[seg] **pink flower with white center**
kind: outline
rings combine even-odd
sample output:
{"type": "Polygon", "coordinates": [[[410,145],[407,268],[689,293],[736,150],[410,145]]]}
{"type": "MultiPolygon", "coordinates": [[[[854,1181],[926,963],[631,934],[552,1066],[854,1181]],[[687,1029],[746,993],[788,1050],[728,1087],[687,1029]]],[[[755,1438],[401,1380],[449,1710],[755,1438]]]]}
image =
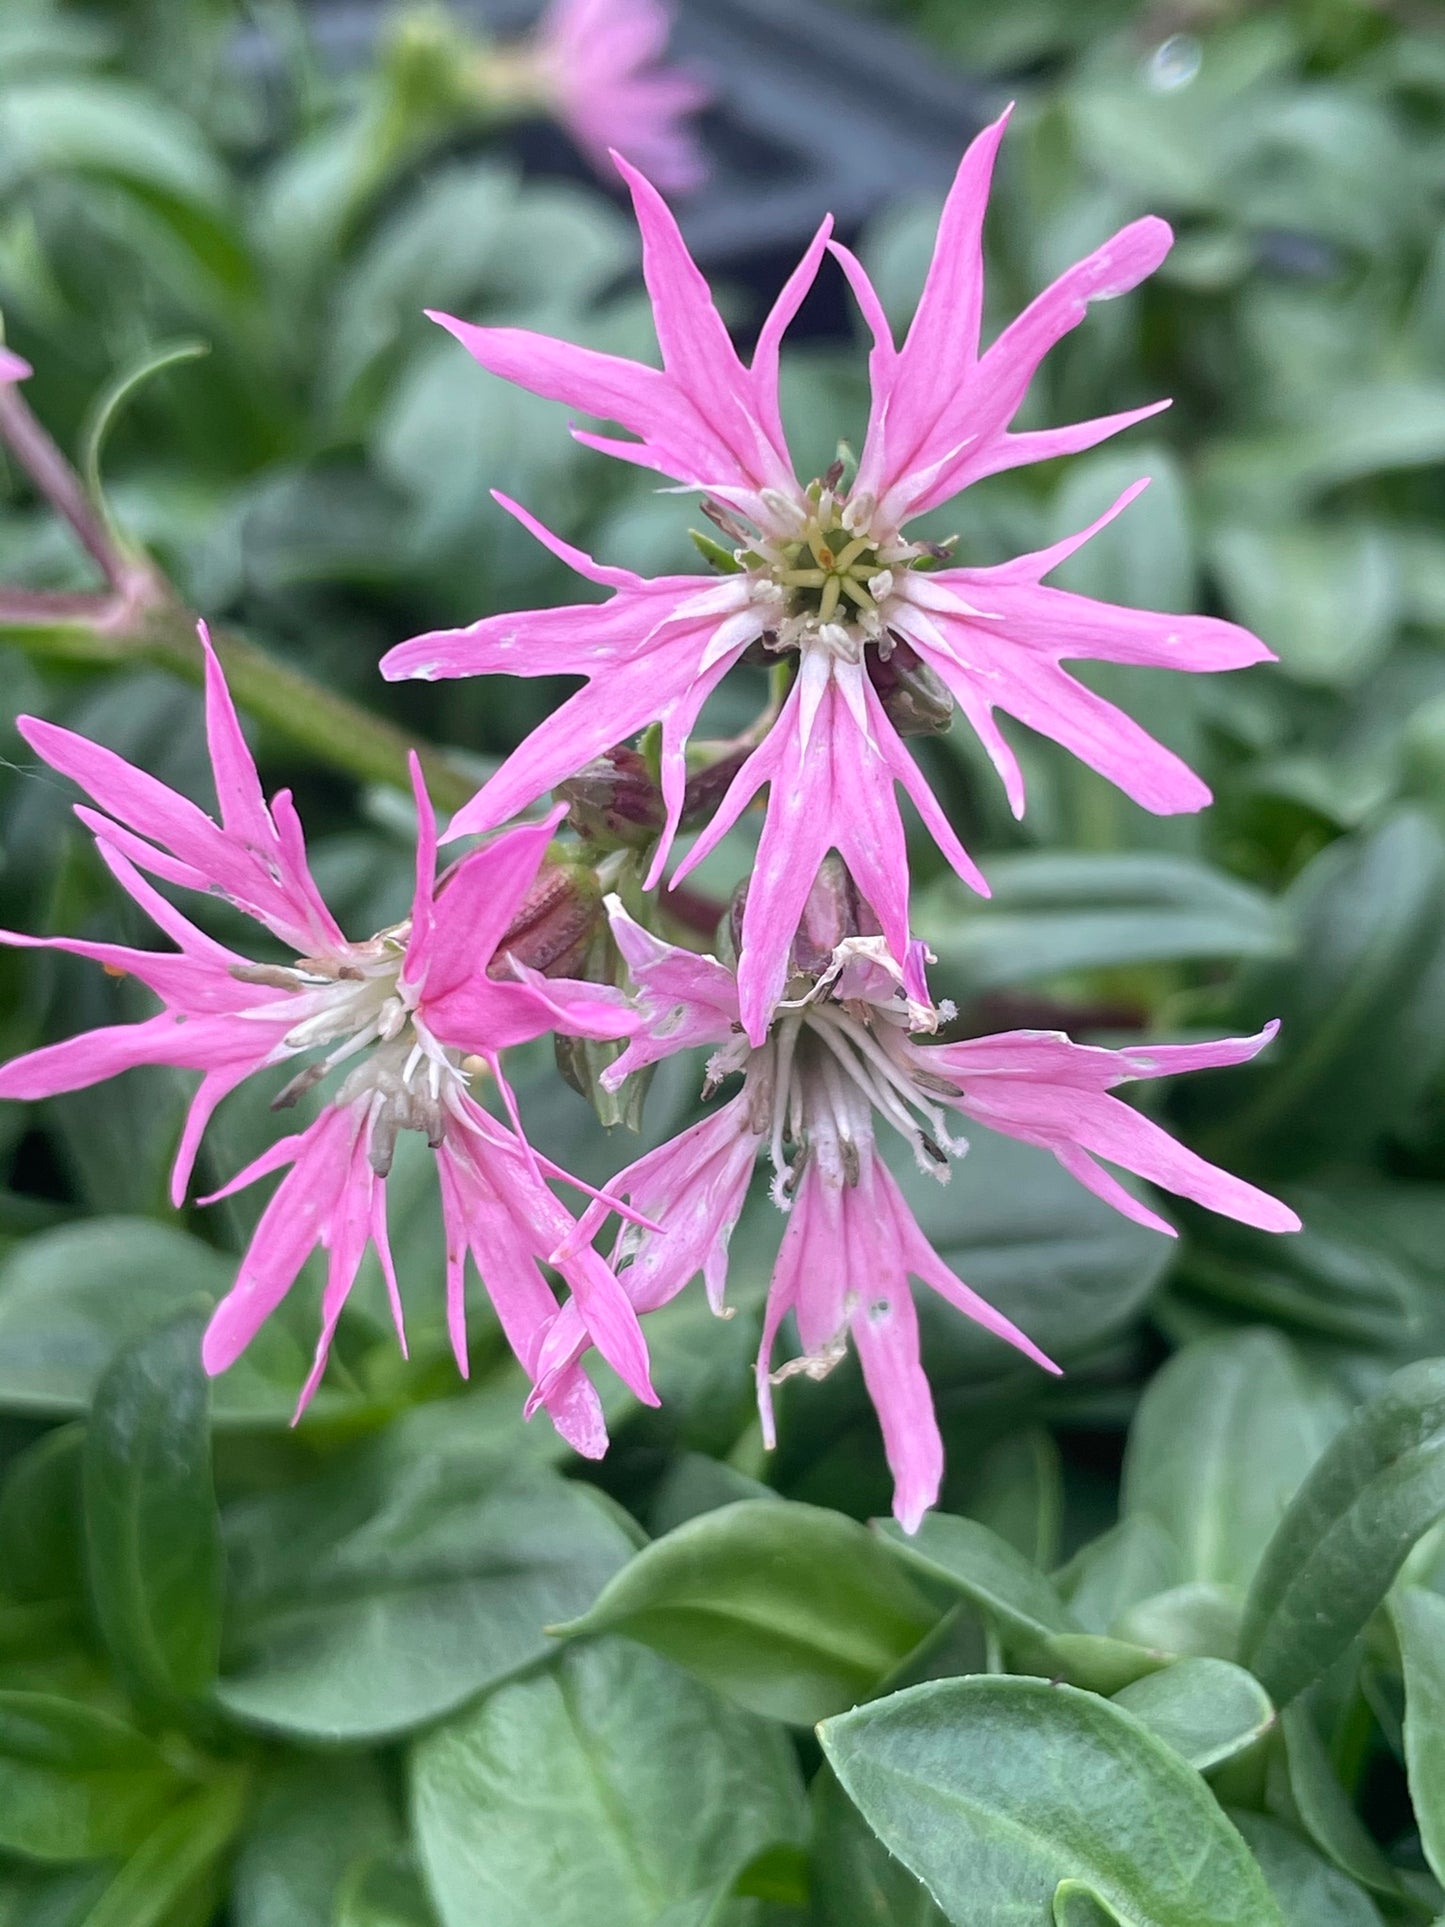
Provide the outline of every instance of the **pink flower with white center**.
{"type": "Polygon", "coordinates": [[[708,171],[703,152],[687,121],[709,101],[709,90],[692,74],[663,62],[673,22],[670,11],[656,0],[553,0],[538,24],[528,49],[548,106],[572,136],[594,169],[608,181],[615,179],[610,155],[617,151],[669,191],[685,193],[700,185],[708,171]]]}
{"type": "MultiPolygon", "coordinates": [[[[218,1102],[249,1075],[279,1065],[295,1071],[272,1105],[284,1109],[335,1071],[340,1081],[315,1122],[269,1148],[216,1197],[289,1166],[204,1337],[203,1362],[212,1374],[229,1367],[284,1298],[314,1246],[328,1251],[319,1343],[297,1414],[318,1385],[337,1322],[369,1242],[377,1247],[404,1351],[401,1299],[386,1233],[385,1184],[400,1131],[421,1131],[435,1152],[447,1238],[447,1316],[459,1368],[467,1372],[462,1271],[470,1249],[521,1364],[532,1374],[558,1305],[538,1266],[566,1242],[561,1270],[592,1341],[639,1397],[655,1403],[638,1316],[608,1265],[575,1234],[575,1221],[548,1190],[546,1177],[577,1183],[526,1144],[498,1053],[555,1029],[602,1039],[629,1035],[637,1021],[613,989],[540,977],[498,951],[540,865],[557,818],[508,832],[466,857],[437,883],[435,821],[413,758],[419,825],[415,894],[409,919],[360,943],[344,937],[316,891],[290,795],[265,800],[219,665],[204,631],[208,740],[221,821],[106,749],[38,718],[20,718],[21,733],[41,758],[82,785],[101,808],[78,807],[114,877],[176,945],[174,952],[0,932],[4,943],[66,950],[141,981],[165,1007],[146,1021],[103,1028],[33,1052],[0,1069],[0,1098],[33,1099],[85,1088],[134,1065],[163,1064],[201,1072],[172,1173],[172,1201],[184,1201],[201,1136],[218,1102]],[[254,963],[207,936],[149,884],[140,871],[220,895],[264,925],[296,954],[293,964],[254,963]],[[479,1074],[494,1079],[514,1128],[496,1121],[472,1095],[479,1074]]],[[[559,1429],[580,1451],[597,1452],[605,1436],[597,1397],[580,1373],[556,1380],[544,1401],[559,1429]]]]}
{"type": "Polygon", "coordinates": [[[1225,621],[1120,608],[1042,585],[1044,576],[1132,500],[1137,486],[1088,529],[1043,551],[990,567],[947,567],[950,547],[912,541],[905,525],[978,479],[1021,464],[1087,449],[1165,404],[1049,430],[1012,433],[1008,427],[1045,352],[1082,319],[1090,302],[1126,293],[1159,265],[1172,236],[1160,219],[1135,221],[1062,276],[980,353],[981,229],[1002,118],[969,147],[947,201],[922,298],[905,342],[896,347],[865,271],[823,224],[762,327],[750,366],[741,361],[669,211],[649,183],[628,166],[663,362],[660,370],[514,328],[487,328],[435,314],[484,367],[535,392],[623,425],[633,441],[573,429],[581,442],[695,488],[734,547],[722,579],[678,575],[651,580],[594,562],[500,496],[498,501],[583,577],[613,591],[605,602],[501,615],[411,639],[383,659],[388,678],[576,674],[587,683],[533,733],[451,823],[452,836],[496,826],[612,746],[657,723],[667,816],[648,884],[662,877],[682,808],[688,739],[707,697],[742,655],[759,642],[794,671],[784,704],[673,881],[706,856],[766,783],[770,791],[742,933],[740,1004],[747,1037],[760,1046],[783,987],[791,938],[821,858],[836,849],[875,908],[894,955],[906,954],[908,879],[898,784],[960,875],[983,894],[988,891],[902,742],[879,694],[892,656],[937,677],[988,748],[1016,814],[1024,809],[1023,775],[994,718],[999,709],[1063,745],[1155,813],[1200,809],[1210,792],[1176,756],[1060,666],[1067,657],[1216,671],[1270,658],[1256,637],[1225,621]],[[778,406],[779,344],[829,248],[843,267],[873,331],[871,418],[856,475],[845,486],[841,466],[805,486],[795,477],[778,406]]]}
{"type": "MultiPolygon", "coordinates": [[[[657,1309],[702,1271],[713,1310],[723,1310],[728,1238],[741,1212],[757,1153],[765,1148],[773,1169],[772,1196],[788,1217],[767,1300],[756,1378],[765,1442],[774,1443],[771,1385],[796,1374],[824,1376],[853,1342],[881,1425],[899,1521],[911,1532],[937,1496],[943,1465],[942,1446],[923,1369],[910,1280],[918,1280],[1051,1372],[1059,1370],[1025,1335],[961,1281],[930,1247],[876,1145],[879,1121],[907,1142],[920,1168],[943,1183],[967,1144],[951,1131],[952,1112],[1047,1149],[1082,1183],[1136,1221],[1173,1235],[1171,1227],[1096,1162],[1099,1157],[1229,1217],[1276,1232],[1299,1229],[1296,1214],[1269,1195],[1207,1163],[1110,1092],[1126,1081],[1248,1060],[1274,1036],[1275,1024],[1250,1039],[1116,1051],[1075,1045],[1060,1033],[1018,1032],[945,1045],[925,1041],[945,1015],[922,997],[922,946],[900,968],[881,937],[844,937],[822,973],[793,977],[764,1044],[752,1047],[741,1030],[736,979],[718,960],[675,949],[637,927],[613,899],[612,926],[638,986],[644,1027],[607,1076],[614,1083],[651,1061],[698,1043],[715,1043],[705,1090],[740,1072],[743,1088],[718,1111],[620,1173],[613,1188],[662,1226],[623,1225],[611,1259],[639,1312],[657,1309]],[[775,1370],[772,1359],[781,1323],[793,1313],[802,1352],[775,1370]]],[[[548,1334],[539,1366],[539,1396],[557,1373],[574,1370],[587,1338],[568,1307],[548,1334]]],[[[588,1236],[598,1210],[583,1215],[578,1236],[588,1236]]]]}

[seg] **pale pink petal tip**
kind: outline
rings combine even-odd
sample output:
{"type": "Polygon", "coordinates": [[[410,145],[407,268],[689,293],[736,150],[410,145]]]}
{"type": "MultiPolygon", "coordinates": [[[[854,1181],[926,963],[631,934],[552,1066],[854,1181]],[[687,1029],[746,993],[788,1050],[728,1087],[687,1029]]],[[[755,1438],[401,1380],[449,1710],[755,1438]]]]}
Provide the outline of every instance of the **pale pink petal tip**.
{"type": "Polygon", "coordinates": [[[203,1368],[208,1376],[215,1377],[228,1370],[244,1350],[251,1334],[238,1332],[233,1327],[232,1308],[228,1299],[223,1299],[213,1313],[202,1339],[201,1356],[203,1368]]]}
{"type": "Polygon", "coordinates": [[[31,365],[12,351],[0,346],[0,386],[17,383],[31,377],[33,373],[31,365]]]}

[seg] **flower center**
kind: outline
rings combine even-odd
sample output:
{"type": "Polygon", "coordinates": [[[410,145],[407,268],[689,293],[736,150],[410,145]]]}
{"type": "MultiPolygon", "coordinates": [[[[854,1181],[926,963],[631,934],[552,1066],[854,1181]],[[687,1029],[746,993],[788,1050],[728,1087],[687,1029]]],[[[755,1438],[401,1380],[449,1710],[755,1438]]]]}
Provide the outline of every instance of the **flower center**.
{"type": "Polygon", "coordinates": [[[773,490],[761,491],[768,524],[755,529],[716,502],[704,502],[705,511],[736,543],[731,564],[746,574],[762,620],[764,645],[777,653],[818,649],[852,662],[861,662],[866,644],[876,644],[883,660],[892,653],[893,639],[888,630],[888,608],[900,586],[900,573],[928,558],[943,559],[948,548],[907,542],[893,528],[878,526],[877,501],[869,494],[840,494],[841,462],[806,487],[803,501],[773,490]]]}
{"type": "Polygon", "coordinates": [[[772,579],[783,592],[784,620],[804,630],[839,621],[857,621],[871,637],[881,632],[880,608],[893,590],[893,576],[871,532],[857,533],[846,519],[852,504],[835,506],[829,492],[798,538],[769,545],[772,579]]]}
{"type": "Polygon", "coordinates": [[[774,1201],[786,1211],[806,1161],[815,1160],[826,1182],[837,1187],[857,1184],[863,1162],[873,1154],[875,1113],[907,1141],[921,1170],[946,1183],[950,1157],[966,1153],[967,1141],[951,1133],[940,1095],[951,1101],[949,1087],[929,1079],[915,1060],[905,1018],[866,1002],[824,1000],[787,1010],[764,1046],[748,1052],[741,1065],[734,1047],[725,1046],[708,1065],[711,1088],[730,1070],[743,1067],[751,1096],[754,1128],[770,1139],[774,1201]]]}
{"type": "MultiPolygon", "coordinates": [[[[410,928],[404,923],[336,956],[302,958],[292,967],[261,965],[233,971],[238,977],[291,991],[288,1015],[292,1020],[276,1053],[282,1058],[322,1051],[293,1077],[271,1102],[273,1110],[288,1109],[339,1065],[366,1053],[350,1070],[335,1093],[336,1105],[364,1105],[370,1116],[369,1159],[380,1176],[389,1173],[398,1134],[403,1129],[421,1130],[435,1148],[445,1136],[447,1110],[468,1084],[459,1052],[439,1046],[416,1017],[412,992],[400,979],[410,928]]],[[[275,1020],[277,1006],[265,1003],[255,1008],[257,1018],[275,1020]]]]}

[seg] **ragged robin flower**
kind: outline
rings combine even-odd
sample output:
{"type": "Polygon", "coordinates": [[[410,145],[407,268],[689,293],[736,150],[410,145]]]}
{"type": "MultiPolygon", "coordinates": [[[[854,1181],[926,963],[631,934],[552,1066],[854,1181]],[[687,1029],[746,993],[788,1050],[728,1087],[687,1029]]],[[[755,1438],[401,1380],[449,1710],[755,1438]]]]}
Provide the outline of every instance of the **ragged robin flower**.
{"type": "MultiPolygon", "coordinates": [[[[532,1375],[559,1305],[539,1266],[566,1243],[560,1269],[595,1345],[639,1397],[653,1402],[645,1344],[627,1294],[547,1186],[550,1178],[578,1184],[526,1142],[499,1053],[553,1030],[601,1039],[628,1036],[637,1021],[613,989],[541,976],[501,947],[533,884],[557,818],[507,832],[436,879],[435,821],[414,759],[418,838],[414,902],[406,921],[358,943],[344,936],[316,890],[290,794],[265,800],[219,665],[205,632],[208,739],[220,821],[102,746],[38,718],[21,718],[19,728],[38,756],[83,787],[100,808],[77,807],[112,875],[178,948],[158,950],[0,932],[0,942],[69,951],[146,985],[165,1008],[142,1022],[111,1025],[29,1053],[0,1069],[0,1098],[33,1099],[86,1088],[135,1065],[162,1064],[200,1073],[172,1172],[172,1202],[183,1203],[203,1133],[217,1104],[247,1077],[278,1067],[290,1073],[272,1102],[283,1111],[329,1079],[329,1094],[314,1122],[272,1145],[215,1196],[285,1170],[202,1344],[211,1373],[230,1366],[287,1294],[313,1247],[328,1252],[319,1341],[297,1414],[319,1384],[333,1334],[368,1244],[378,1252],[403,1348],[402,1302],[386,1231],[386,1182],[400,1132],[420,1132],[434,1151],[447,1244],[446,1311],[457,1362],[465,1374],[464,1265],[472,1254],[514,1352],[532,1375]],[[253,961],[214,941],[154,888],[141,873],[227,900],[289,949],[292,962],[253,961]],[[511,1123],[495,1119],[476,1098],[477,1084],[489,1080],[500,1094],[511,1123]]],[[[582,1452],[599,1452],[605,1433],[596,1392],[580,1371],[552,1376],[543,1401],[561,1433],[582,1452]]]]}
{"type": "Polygon", "coordinates": [[[500,496],[499,501],[577,573],[612,592],[603,602],[490,616],[467,628],[418,635],[383,659],[389,678],[569,674],[587,679],[507,760],[451,825],[452,836],[497,826],[613,746],[656,723],[666,815],[647,883],[654,888],[668,862],[686,784],[688,742],[706,700],[734,663],[759,647],[787,673],[786,695],[673,880],[703,859],[766,784],[768,800],[742,932],[739,983],[744,1031],[761,1046],[784,983],[790,940],[822,858],[836,849],[875,908],[894,955],[908,946],[908,874],[898,784],[960,876],[986,895],[987,887],[905,746],[884,697],[901,664],[957,705],[986,746],[1017,814],[1025,807],[1023,776],[994,716],[1000,710],[1061,744],[1156,813],[1200,809],[1210,792],[1176,756],[1062,667],[1064,659],[1092,659],[1198,671],[1232,668],[1269,657],[1257,638],[1225,620],[1125,609],[1042,585],[1045,576],[1133,499],[1139,483],[1088,529],[1043,551],[991,566],[957,566],[948,547],[914,539],[906,526],[983,476],[1088,448],[1163,407],[1162,403],[1061,428],[1014,433],[1009,426],[1044,355],[1098,300],[1126,293],[1156,268],[1172,240],[1163,220],[1137,220],[1062,275],[981,353],[982,224],[1002,118],[969,147],[945,206],[923,295],[905,342],[897,346],[864,269],[823,224],[762,326],[750,365],[742,363],[668,209],[647,179],[619,160],[634,197],[662,359],[658,369],[515,328],[480,327],[435,314],[487,370],[590,415],[618,422],[635,440],[573,429],[581,442],[697,490],[729,546],[714,545],[722,579],[682,575],[653,579],[595,562],[500,496]],[[778,377],[781,340],[829,249],[843,267],[873,334],[871,418],[855,474],[836,468],[808,485],[797,480],[780,419],[778,377]]]}
{"type": "MultiPolygon", "coordinates": [[[[838,934],[833,907],[849,893],[836,863],[828,865],[810,894],[784,998],[762,1043],[752,1045],[741,1026],[737,978],[723,962],[669,945],[637,925],[614,899],[612,926],[636,983],[644,1026],[608,1074],[613,1083],[676,1051],[709,1045],[705,1095],[740,1077],[740,1088],[707,1117],[621,1172],[611,1187],[661,1226],[623,1225],[611,1259],[636,1308],[644,1314],[669,1301],[700,1273],[715,1311],[724,1310],[728,1246],[761,1153],[772,1167],[771,1196],[787,1217],[767,1299],[756,1377],[764,1440],[774,1444],[773,1385],[798,1373],[822,1377],[854,1346],[881,1426],[900,1522],[911,1532],[938,1495],[944,1451],[921,1358],[913,1279],[1051,1372],[1059,1368],[944,1263],[925,1238],[879,1146],[879,1136],[902,1141],[921,1170],[943,1183],[967,1146],[956,1127],[961,1117],[1047,1150],[1079,1181],[1135,1221],[1172,1234],[1170,1225],[1115,1178],[1100,1159],[1241,1222],[1278,1232],[1299,1229],[1296,1214],[1272,1196],[1204,1161],[1112,1091],[1129,1081],[1248,1061],[1274,1036],[1275,1024],[1249,1039],[1111,1050],[1074,1044],[1062,1033],[1019,1031],[949,1043],[934,1041],[941,1019],[953,1014],[928,1000],[922,946],[911,945],[900,966],[864,905],[851,934],[838,934]],[[779,1366],[772,1362],[783,1321],[792,1313],[801,1349],[779,1366]]],[[[538,1396],[576,1368],[588,1341],[575,1312],[564,1307],[538,1359],[538,1396]]],[[[601,1206],[583,1213],[579,1237],[600,1223],[601,1206]]]]}

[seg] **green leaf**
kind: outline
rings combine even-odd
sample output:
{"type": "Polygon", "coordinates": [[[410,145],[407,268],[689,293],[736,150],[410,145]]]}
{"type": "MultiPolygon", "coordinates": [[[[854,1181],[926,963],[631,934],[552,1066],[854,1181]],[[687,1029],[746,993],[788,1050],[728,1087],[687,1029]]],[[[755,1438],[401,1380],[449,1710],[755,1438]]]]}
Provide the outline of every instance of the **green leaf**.
{"type": "Polygon", "coordinates": [[[1238,1756],[1263,1738],[1274,1725],[1274,1710],[1259,1683],[1241,1668],[1219,1658],[1185,1658],[1126,1686],[1113,1696],[1113,1704],[1123,1706],[1201,1774],[1238,1756]]]}
{"type": "Polygon", "coordinates": [[[1433,1359],[1404,1368],[1336,1437],[1299,1491],[1264,1554],[1247,1597],[1239,1657],[1256,1674],[1278,1705],[1293,1699],[1342,1654],[1382,1600],[1411,1546],[1445,1511],[1445,1361],[1433,1359]]]}
{"type": "Polygon", "coordinates": [[[609,1583],[585,1615],[555,1630],[570,1636],[616,1631],[654,1648],[750,1709],[807,1725],[867,1695],[917,1645],[940,1617],[863,1527],[843,1515],[771,1498],[739,1502],[700,1515],[644,1549],[609,1583]]]}
{"type": "Polygon", "coordinates": [[[964,1465],[950,1464],[945,1486],[946,1509],[980,1520],[1037,1566],[1045,1569],[1056,1562],[1064,1499],[1061,1454],[1051,1434],[1040,1425],[1007,1433],[964,1465]]]}
{"type": "Polygon", "coordinates": [[[118,77],[39,77],[0,90],[0,196],[11,201],[19,190],[71,176],[92,184],[87,197],[93,220],[115,230],[133,245],[149,243],[160,257],[155,272],[175,272],[170,256],[179,252],[192,275],[201,270],[201,298],[230,297],[229,308],[255,291],[255,271],[237,230],[232,192],[225,171],[193,121],[155,91],[118,77]],[[144,214],[149,233],[136,222],[125,215],[144,214]],[[127,197],[118,210],[114,204],[118,187],[127,197]]]}
{"type": "Polygon", "coordinates": [[[409,1852],[398,1850],[388,1855],[368,1857],[352,1870],[338,1899],[333,1927],[434,1927],[435,1917],[409,1852]]]}
{"type": "Polygon", "coordinates": [[[1148,1518],[1171,1537],[1183,1557],[1182,1578],[1245,1586],[1296,1490],[1344,1419],[1344,1398],[1277,1333],[1258,1328],[1199,1340],[1183,1348],[1149,1383],[1131,1428],[1124,1472],[1123,1507],[1126,1516],[1148,1518]]]}
{"type": "Polygon", "coordinates": [[[1263,1815],[1245,1811],[1230,1814],[1257,1859],[1287,1927],[1382,1927],[1380,1912],[1366,1893],[1295,1834],[1263,1815]]]}
{"type": "Polygon", "coordinates": [[[91,1593],[100,1630],[134,1698],[169,1714],[208,1694],[217,1674],[221,1622],[221,1543],[211,1469],[208,1379],[201,1365],[200,1346],[208,1312],[188,1310],[121,1351],[98,1383],[86,1432],[83,1467],[86,1550],[91,1593]]]}
{"type": "Polygon", "coordinates": [[[1191,1292],[1218,1301],[1232,1315],[1286,1323],[1303,1334],[1318,1333],[1358,1345],[1404,1351],[1416,1336],[1420,1294],[1417,1276],[1389,1235],[1384,1214],[1400,1187],[1365,1175],[1347,1190],[1339,1182],[1288,1186],[1286,1199],[1302,1217],[1303,1230],[1283,1238],[1188,1208],[1180,1213],[1189,1233],[1176,1283],[1191,1292]]]}
{"type": "MultiPolygon", "coordinates": [[[[86,1411],[98,1379],[119,1348],[202,1294],[217,1302],[234,1280],[234,1262],[178,1228],[139,1218],[103,1217],[29,1237],[0,1263],[0,1408],[46,1416],[68,1416],[86,1411]]],[[[216,1382],[215,1401],[218,1422],[288,1424],[310,1361],[274,1319],[266,1325],[241,1360],[216,1382]]],[[[322,1387],[316,1406],[336,1398],[322,1387]]]]}
{"type": "Polygon", "coordinates": [[[0,1691],[0,1849],[40,1859],[77,1860],[131,1852],[139,1846],[176,1799],[183,1783],[165,1755],[140,1733],[115,1717],[79,1703],[41,1693],[0,1691]]]}
{"type": "Polygon", "coordinates": [[[316,1739],[359,1739],[399,1733],[443,1714],[547,1652],[546,1624],[580,1610],[633,1550],[630,1541],[585,1488],[541,1471],[513,1470],[468,1429],[467,1412],[440,1408],[397,1426],[311,1483],[240,1503],[224,1518],[230,1582],[227,1668],[217,1690],[225,1709],[247,1723],[316,1739]]]}
{"type": "Polygon", "coordinates": [[[145,1840],[85,1916],[82,1927],[166,1927],[173,1908],[186,1899],[225,1852],[240,1824],[245,1806],[246,1782],[244,1772],[233,1772],[178,1804],[145,1840]]]}
{"type": "Polygon", "coordinates": [[[379,1762],[367,1755],[333,1755],[318,1759],[292,1754],[279,1764],[259,1792],[236,1862],[229,1905],[237,1927],[334,1927],[338,1892],[361,1844],[380,1853],[394,1844],[399,1829],[379,1762]]]}
{"type": "Polygon", "coordinates": [[[1110,1693],[1163,1663],[1164,1652],[1146,1650],[1141,1644],[1102,1637],[1086,1630],[1065,1605],[1053,1584],[1008,1544],[977,1521],[936,1513],[928,1515],[911,1540],[889,1521],[878,1528],[904,1562],[936,1585],[943,1585],[968,1600],[996,1632],[1020,1670],[1054,1674],[1099,1692],[1110,1693]]]}
{"type": "Polygon", "coordinates": [[[1191,1581],[1147,1598],[1127,1609],[1115,1627],[1118,1637],[1162,1654],[1233,1659],[1237,1652],[1241,1606],[1237,1590],[1206,1581],[1191,1581]]]}
{"type": "Polygon", "coordinates": [[[3,1550],[3,1594],[12,1599],[26,1602],[80,1600],[84,1584],[81,1564],[83,1540],[81,1482],[82,1426],[57,1427],[36,1440],[12,1461],[0,1491],[0,1546],[3,1550]]]}
{"type": "Polygon", "coordinates": [[[1406,1700],[1404,1726],[1405,1753],[1411,1798],[1426,1858],[1437,1877],[1445,1884],[1445,1597],[1413,1586],[1402,1590],[1392,1602],[1392,1614],[1403,1661],[1406,1700]]]}
{"type": "Polygon", "coordinates": [[[1407,812],[1372,832],[1339,840],[1313,861],[1287,891],[1283,905],[1297,932],[1297,951],[1287,963],[1254,967],[1241,980],[1234,1020],[1247,1027],[1280,1018],[1281,1034],[1262,1062],[1191,1080],[1174,1094],[1175,1111],[1195,1125],[1192,1141],[1207,1156],[1231,1166],[1254,1160],[1281,1174],[1317,1169],[1369,1148],[1391,1124],[1407,1117],[1445,1057],[1445,1035],[1439,1023],[1441,973],[1445,970],[1445,846],[1427,818],[1407,812]]]}
{"type": "Polygon", "coordinates": [[[86,1910],[106,1884],[109,1875],[105,1864],[68,1868],[37,1867],[0,1869],[0,1922],[5,1927],[82,1927],[86,1910]]]}
{"type": "Polygon", "coordinates": [[[1055,1577],[1055,1583],[1074,1617],[1089,1633],[1104,1634],[1112,1632],[1129,1609],[1178,1585],[1182,1557],[1172,1536],[1145,1513],[1127,1517],[1086,1545],[1055,1577]]]}
{"type": "Polygon", "coordinates": [[[1082,1630],[1050,1581],[1004,1540],[976,1520],[934,1512],[925,1516],[915,1535],[906,1535],[894,1521],[882,1521],[875,1528],[905,1565],[936,1583],[942,1583],[969,1600],[1004,1636],[1022,1640],[1047,1640],[1051,1633],[1082,1630]]]}
{"type": "Polygon", "coordinates": [[[986,1919],[1045,1917],[1061,1882],[1078,1881],[1133,1927],[1279,1927],[1279,1916],[1258,1869],[1198,1775],[1128,1713],[1093,1695],[1031,1679],[971,1678],[927,1684],[824,1723],[820,1732],[825,1754],[844,1787],[884,1843],[923,1881],[952,1922],[971,1927],[986,1919]]]}
{"type": "Polygon", "coordinates": [[[811,1927],[942,1927],[944,1918],[924,1887],[873,1833],[827,1769],[818,1774],[813,1789],[815,1816],[811,1927]]]}
{"type": "Polygon", "coordinates": [[[65,170],[109,176],[189,206],[216,209],[226,198],[225,175],[193,122],[152,92],[122,80],[97,77],[84,79],[35,79],[0,91],[0,191],[11,191],[20,180],[65,170]]]}
{"type": "Polygon", "coordinates": [[[917,934],[939,954],[936,976],[956,996],[1081,970],[1186,959],[1231,959],[1277,955],[1288,949],[1290,929],[1271,899],[1199,861],[1166,853],[1041,852],[998,856],[988,864],[992,896],[983,910],[950,878],[919,891],[913,912],[917,934]]]}
{"type": "Polygon", "coordinates": [[[801,1787],[791,1745],[784,1731],[730,1705],[669,1662],[628,1642],[610,1640],[569,1648],[547,1670],[507,1685],[415,1744],[412,1756],[412,1804],[418,1852],[443,1927],[651,1927],[664,1910],[722,1883],[773,1842],[799,1838],[803,1823],[801,1787]]]}
{"type": "Polygon", "coordinates": [[[1283,1808],[1333,1864],[1352,1879],[1375,1892],[1398,1898],[1402,1891],[1401,1877],[1386,1859],[1338,1779],[1306,1700],[1299,1700],[1281,1710],[1280,1721],[1285,1744],[1285,1798],[1271,1798],[1271,1805],[1283,1808]]]}
{"type": "Polygon", "coordinates": [[[1387,651],[1399,616],[1402,583],[1392,544],[1380,527],[1370,523],[1315,524],[1278,527],[1238,524],[1217,532],[1212,557],[1234,617],[1257,632],[1278,655],[1283,669],[1303,682],[1354,685],[1376,668],[1387,651]]]}

